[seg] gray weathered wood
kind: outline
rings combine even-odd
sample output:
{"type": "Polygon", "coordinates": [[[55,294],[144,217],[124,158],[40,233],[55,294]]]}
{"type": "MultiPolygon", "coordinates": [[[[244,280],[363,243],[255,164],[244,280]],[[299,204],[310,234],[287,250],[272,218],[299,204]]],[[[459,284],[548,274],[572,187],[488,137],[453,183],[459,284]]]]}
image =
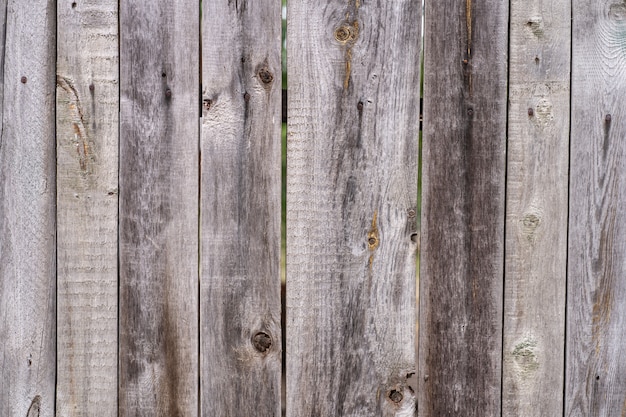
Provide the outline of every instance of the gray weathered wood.
{"type": "Polygon", "coordinates": [[[501,369],[504,232],[504,216],[508,2],[497,0],[428,0],[425,6],[425,49],[422,228],[420,290],[419,381],[419,416],[436,417],[453,415],[474,416],[499,416],[501,409],[501,369]]]}
{"type": "Polygon", "coordinates": [[[198,266],[199,88],[199,8],[197,2],[186,0],[172,2],[161,0],[148,2],[133,0],[120,3],[120,82],[121,86],[120,133],[120,246],[119,415],[198,416],[198,266]]]}
{"type": "Polygon", "coordinates": [[[566,362],[566,416],[623,416],[626,412],[626,344],[626,280],[626,212],[623,208],[626,204],[626,109],[622,101],[626,93],[626,62],[624,58],[626,5],[621,2],[603,0],[595,2],[573,1],[573,10],[572,63],[572,119],[569,236],[566,362]]]}
{"type": "Polygon", "coordinates": [[[57,373],[57,416],[117,416],[117,228],[118,128],[119,93],[118,74],[118,26],[117,1],[58,1],[57,16],[57,263],[58,267],[57,320],[58,338],[57,373]]]}
{"type": "Polygon", "coordinates": [[[280,416],[281,370],[280,290],[281,136],[281,33],[280,2],[272,0],[237,1],[218,0],[202,3],[202,75],[203,97],[201,187],[201,371],[201,415],[230,416],[280,416]]]}
{"type": "Polygon", "coordinates": [[[506,243],[505,272],[503,386],[503,416],[560,416],[563,412],[566,266],[567,254],[567,229],[570,84],[570,1],[546,2],[511,1],[508,141],[506,243]]]}
{"type": "Polygon", "coordinates": [[[0,108],[2,127],[0,131],[0,404],[0,416],[29,416],[54,417],[55,385],[55,343],[56,337],[55,306],[55,118],[55,2],[50,0],[23,1],[0,1],[3,35],[1,64],[2,70],[0,108]]]}
{"type": "Polygon", "coordinates": [[[288,3],[288,65],[289,73],[287,235],[287,414],[294,417],[317,416],[412,416],[415,411],[415,357],[414,348],[416,241],[417,167],[419,112],[420,1],[411,0],[366,2],[359,0],[327,0],[320,2],[293,0],[288,3]]]}

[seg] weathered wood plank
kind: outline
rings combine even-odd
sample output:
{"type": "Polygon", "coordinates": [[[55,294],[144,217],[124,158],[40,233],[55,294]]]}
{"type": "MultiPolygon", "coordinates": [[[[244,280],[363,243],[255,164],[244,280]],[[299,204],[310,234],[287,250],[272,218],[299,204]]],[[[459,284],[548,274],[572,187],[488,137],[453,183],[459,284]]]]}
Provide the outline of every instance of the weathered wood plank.
{"type": "Polygon", "coordinates": [[[571,3],[561,0],[550,3],[511,1],[507,187],[507,196],[504,322],[503,416],[557,416],[563,413],[566,268],[567,254],[567,235],[570,101],[570,65],[571,3]]]}
{"type": "Polygon", "coordinates": [[[58,267],[57,322],[58,335],[57,342],[57,416],[117,416],[117,296],[118,128],[119,95],[118,72],[118,1],[65,0],[58,3],[57,16],[57,263],[58,267]]]}
{"type": "Polygon", "coordinates": [[[411,0],[366,2],[331,0],[316,2],[293,0],[288,3],[288,66],[289,72],[287,237],[287,416],[412,416],[415,411],[415,353],[414,348],[416,241],[417,168],[419,112],[420,1],[411,0]]]}
{"type": "Polygon", "coordinates": [[[623,342],[626,337],[626,294],[626,242],[623,237],[626,232],[626,213],[623,208],[626,203],[626,111],[622,100],[626,93],[626,73],[625,34],[626,5],[622,2],[605,0],[595,2],[573,1],[572,6],[573,13],[572,60],[572,115],[568,279],[566,362],[566,416],[623,416],[626,411],[626,347],[623,342]]]}
{"type": "Polygon", "coordinates": [[[230,416],[280,416],[281,404],[280,256],[281,198],[281,29],[280,2],[273,0],[239,1],[220,0],[202,3],[202,74],[203,96],[201,187],[201,387],[201,415],[230,416]]]}
{"type": "Polygon", "coordinates": [[[426,2],[425,33],[423,168],[420,278],[419,415],[433,417],[453,415],[476,416],[499,416],[501,411],[501,371],[505,178],[508,3],[497,0],[439,0],[426,2]]]}
{"type": "Polygon", "coordinates": [[[163,0],[148,2],[134,0],[120,3],[120,82],[121,86],[120,133],[120,193],[119,197],[120,245],[119,415],[196,416],[198,411],[198,267],[199,89],[199,3],[189,0],[170,2],[163,0]]]}
{"type": "Polygon", "coordinates": [[[0,111],[2,126],[0,133],[0,393],[0,416],[29,416],[54,417],[55,385],[56,296],[55,235],[55,19],[55,2],[50,0],[23,1],[0,1],[3,38],[1,65],[3,73],[0,111]]]}

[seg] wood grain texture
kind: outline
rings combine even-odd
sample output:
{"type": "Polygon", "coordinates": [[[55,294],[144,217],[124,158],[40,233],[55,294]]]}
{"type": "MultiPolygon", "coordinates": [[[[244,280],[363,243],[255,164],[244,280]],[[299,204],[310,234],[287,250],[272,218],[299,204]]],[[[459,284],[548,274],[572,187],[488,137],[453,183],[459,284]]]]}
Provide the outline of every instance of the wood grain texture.
{"type": "Polygon", "coordinates": [[[419,417],[459,416],[499,416],[501,411],[501,385],[505,177],[508,2],[498,0],[426,1],[425,36],[423,165],[420,276],[419,417]]]}
{"type": "Polygon", "coordinates": [[[0,341],[0,416],[54,417],[55,385],[56,296],[55,263],[55,121],[55,2],[48,0],[21,2],[9,0],[0,2],[3,35],[1,116],[0,147],[0,341]]]}
{"type": "Polygon", "coordinates": [[[199,3],[190,0],[146,2],[135,0],[120,3],[120,82],[121,86],[120,133],[120,248],[119,417],[141,415],[189,417],[198,415],[198,295],[199,91],[199,3]]]}
{"type": "Polygon", "coordinates": [[[218,0],[202,4],[202,76],[203,96],[201,186],[201,403],[202,416],[280,416],[281,404],[280,248],[281,206],[281,33],[280,2],[273,0],[236,1],[218,0]]]}
{"type": "Polygon", "coordinates": [[[557,416],[563,413],[566,268],[567,257],[567,233],[570,101],[570,65],[571,5],[569,1],[554,1],[550,3],[511,1],[507,191],[504,323],[503,416],[557,416]]]}
{"type": "Polygon", "coordinates": [[[413,416],[415,411],[415,353],[414,348],[416,243],[412,239],[416,232],[417,176],[419,112],[420,1],[394,1],[328,0],[320,2],[293,0],[288,3],[288,63],[289,77],[287,219],[287,416],[413,416]]]}
{"type": "Polygon", "coordinates": [[[57,354],[57,416],[117,416],[117,402],[118,296],[117,292],[118,134],[119,89],[118,78],[118,24],[117,1],[79,1],[64,0],[58,3],[57,18],[57,260],[58,270],[57,317],[58,323],[57,354]]]}
{"type": "Polygon", "coordinates": [[[573,1],[572,6],[573,13],[572,42],[572,115],[570,197],[566,360],[566,416],[624,416],[626,412],[626,364],[623,359],[626,354],[626,305],[623,301],[626,297],[626,242],[623,237],[626,232],[626,213],[623,208],[626,203],[626,110],[622,102],[626,92],[626,4],[620,1],[601,1],[593,2],[573,1]]]}

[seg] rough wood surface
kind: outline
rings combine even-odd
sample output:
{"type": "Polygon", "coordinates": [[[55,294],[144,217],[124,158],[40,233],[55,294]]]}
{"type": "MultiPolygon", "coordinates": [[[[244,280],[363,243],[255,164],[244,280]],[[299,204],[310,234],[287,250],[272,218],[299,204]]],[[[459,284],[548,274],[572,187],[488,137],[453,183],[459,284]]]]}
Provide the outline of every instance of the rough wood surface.
{"type": "Polygon", "coordinates": [[[118,71],[118,1],[63,1],[58,3],[57,18],[57,259],[58,269],[57,318],[58,322],[57,387],[57,416],[117,416],[117,250],[118,112],[119,108],[118,71]]]}
{"type": "Polygon", "coordinates": [[[193,417],[198,415],[198,244],[199,112],[199,10],[197,2],[186,0],[171,2],[163,0],[148,2],[135,0],[120,3],[120,74],[121,92],[120,127],[120,259],[119,264],[120,282],[119,417],[141,415],[193,417]]]}
{"type": "Polygon", "coordinates": [[[288,65],[289,75],[287,224],[287,416],[413,416],[415,411],[415,364],[414,341],[415,308],[417,169],[419,110],[420,2],[412,0],[366,2],[359,0],[327,0],[320,2],[293,0],[288,4],[288,65]]]}
{"type": "Polygon", "coordinates": [[[426,417],[461,415],[470,417],[499,416],[501,409],[502,310],[503,288],[505,158],[506,140],[506,104],[508,3],[497,0],[428,0],[425,6],[425,53],[422,212],[420,276],[419,416],[426,417]]]}
{"type": "Polygon", "coordinates": [[[626,92],[625,26],[626,6],[623,2],[603,0],[595,2],[573,1],[572,6],[573,14],[571,167],[567,311],[566,416],[623,416],[626,412],[626,346],[624,342],[626,335],[626,243],[623,236],[626,232],[626,141],[626,109],[622,103],[626,92]]]}
{"type": "Polygon", "coordinates": [[[503,416],[557,416],[563,413],[566,264],[567,258],[567,222],[569,153],[570,63],[570,1],[539,2],[512,1],[511,5],[510,46],[507,196],[504,325],[503,416]]]}
{"type": "Polygon", "coordinates": [[[273,0],[239,1],[219,0],[203,3],[202,38],[202,75],[203,97],[202,113],[201,216],[201,403],[202,415],[229,416],[280,416],[281,404],[280,256],[281,198],[281,33],[280,2],[273,0]]]}
{"type": "Polygon", "coordinates": [[[37,0],[31,2],[0,1],[0,9],[2,40],[2,95],[0,99],[0,111],[2,126],[0,133],[0,398],[0,416],[54,417],[55,385],[56,296],[55,263],[55,42],[55,1],[37,0]]]}

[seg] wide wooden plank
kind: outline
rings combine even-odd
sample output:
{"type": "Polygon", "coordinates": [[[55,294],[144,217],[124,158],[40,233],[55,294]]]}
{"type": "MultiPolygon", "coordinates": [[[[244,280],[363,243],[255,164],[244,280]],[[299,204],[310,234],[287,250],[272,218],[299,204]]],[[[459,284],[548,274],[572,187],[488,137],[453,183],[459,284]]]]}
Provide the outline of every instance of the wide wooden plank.
{"type": "Polygon", "coordinates": [[[555,416],[563,414],[564,359],[568,192],[570,97],[570,2],[561,0],[548,3],[515,1],[511,2],[507,187],[504,323],[503,416],[555,416]]]}
{"type": "Polygon", "coordinates": [[[288,63],[289,77],[287,218],[287,416],[413,416],[415,411],[415,359],[414,340],[415,308],[417,169],[418,158],[420,25],[421,3],[415,0],[369,2],[358,0],[326,0],[319,2],[292,0],[288,4],[288,63]]]}
{"type": "Polygon", "coordinates": [[[623,342],[626,337],[626,294],[626,242],[623,237],[626,232],[626,213],[623,208],[626,203],[626,111],[622,100],[626,93],[626,58],[624,46],[626,3],[613,1],[586,2],[577,0],[572,3],[573,16],[572,57],[572,110],[568,282],[567,302],[566,381],[566,416],[623,416],[626,411],[626,346],[623,342]]]}
{"type": "Polygon", "coordinates": [[[421,253],[420,259],[419,416],[428,417],[455,415],[472,416],[499,416],[501,411],[501,385],[505,177],[508,2],[497,0],[428,0],[425,6],[424,109],[421,253]]]}
{"type": "Polygon", "coordinates": [[[117,416],[117,296],[118,128],[119,93],[118,74],[118,26],[117,1],[77,1],[65,0],[57,5],[57,263],[58,267],[57,320],[58,335],[57,340],[57,416],[117,416]]]}
{"type": "Polygon", "coordinates": [[[281,370],[280,286],[281,168],[281,31],[280,2],[273,0],[240,1],[219,0],[202,3],[202,71],[203,103],[202,107],[201,222],[201,405],[202,415],[229,416],[280,416],[281,370]]]}
{"type": "Polygon", "coordinates": [[[119,415],[198,416],[198,219],[199,135],[199,4],[190,0],[172,2],[161,0],[149,2],[133,0],[120,3],[120,185],[119,203],[120,233],[119,278],[120,282],[119,377],[119,415]]]}
{"type": "Polygon", "coordinates": [[[2,37],[0,114],[2,125],[0,132],[0,393],[0,416],[28,416],[51,417],[55,415],[55,344],[56,336],[55,205],[55,0],[35,0],[31,2],[0,1],[0,11],[2,37]]]}

